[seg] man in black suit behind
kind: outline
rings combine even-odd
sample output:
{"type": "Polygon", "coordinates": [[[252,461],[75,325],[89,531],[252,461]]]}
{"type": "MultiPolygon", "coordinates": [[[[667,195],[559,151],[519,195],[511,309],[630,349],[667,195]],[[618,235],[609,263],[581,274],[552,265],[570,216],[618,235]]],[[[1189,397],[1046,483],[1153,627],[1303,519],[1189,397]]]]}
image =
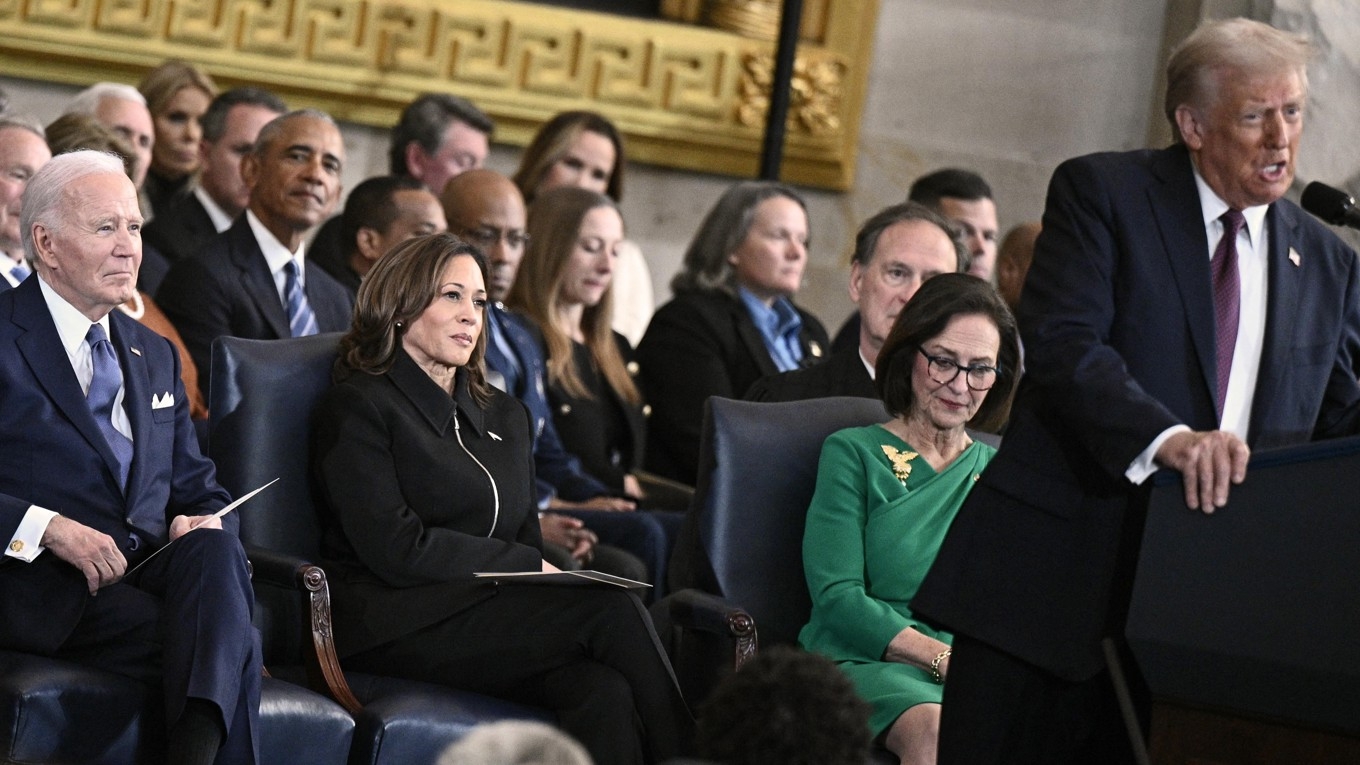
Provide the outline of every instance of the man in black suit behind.
{"type": "Polygon", "coordinates": [[[156,298],[177,328],[199,369],[209,371],[211,341],[221,336],[273,339],[344,330],[349,327],[353,301],[347,290],[321,269],[306,267],[303,235],[327,216],[339,199],[344,150],[339,130],[328,115],[309,109],[282,115],[263,127],[252,151],[242,162],[242,177],[251,191],[247,211],[204,252],[174,264],[156,298]]]}
{"type": "Polygon", "coordinates": [[[156,247],[171,263],[191,257],[206,247],[221,233],[227,230],[249,203],[249,190],[241,176],[241,162],[251,151],[263,126],[288,110],[285,105],[274,93],[252,87],[244,87],[227,91],[214,98],[201,120],[202,136],[199,149],[201,168],[197,182],[190,192],[176,198],[147,225],[143,232],[144,243],[156,247]]]}
{"type": "Polygon", "coordinates": [[[858,345],[834,351],[824,363],[761,378],[746,392],[745,399],[757,401],[790,401],[833,396],[878,397],[874,387],[874,364],[897,315],[925,281],[939,274],[966,270],[969,258],[961,235],[941,215],[918,203],[908,202],[887,207],[867,220],[858,231],[851,260],[849,295],[859,308],[858,345]]]}
{"type": "Polygon", "coordinates": [[[117,157],[87,150],[61,155],[36,173],[23,197],[23,240],[37,273],[0,296],[0,438],[7,455],[0,463],[0,538],[6,544],[0,562],[0,647],[66,659],[163,687],[171,763],[250,763],[258,761],[258,716],[261,667],[257,636],[251,623],[253,599],[245,555],[235,534],[235,516],[212,517],[230,498],[215,480],[213,465],[199,453],[180,376],[179,357],[171,343],[114,309],[133,294],[141,257],[138,196],[117,157]],[[173,541],[164,553],[148,560],[151,552],[173,541]]]}
{"type": "Polygon", "coordinates": [[[1307,90],[1308,41],[1253,21],[1237,19],[1203,25],[1173,53],[1168,66],[1166,112],[1180,140],[1172,149],[1091,155],[1066,162],[1056,170],[1018,317],[1027,351],[1026,371],[1003,445],[961,509],[912,607],[956,633],[953,652],[939,667],[946,678],[939,763],[1131,762],[1131,746],[1122,731],[1101,649],[1101,640],[1122,635],[1147,498],[1146,479],[1159,467],[1181,473],[1187,507],[1209,513],[1227,503],[1230,486],[1244,480],[1250,450],[1356,433],[1360,395],[1354,371],[1360,352],[1360,275],[1355,252],[1283,197],[1293,179],[1307,90]]]}

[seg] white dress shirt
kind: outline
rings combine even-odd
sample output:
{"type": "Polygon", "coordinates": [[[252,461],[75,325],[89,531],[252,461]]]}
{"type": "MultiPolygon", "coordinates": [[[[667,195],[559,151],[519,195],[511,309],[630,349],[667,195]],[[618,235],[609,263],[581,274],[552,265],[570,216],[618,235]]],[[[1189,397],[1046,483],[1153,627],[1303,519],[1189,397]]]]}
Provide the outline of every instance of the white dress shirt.
{"type": "MultiPolygon", "coordinates": [[[[1249,431],[1250,417],[1263,345],[1267,306],[1269,244],[1266,223],[1267,204],[1241,210],[1246,223],[1237,237],[1238,268],[1240,281],[1239,324],[1220,427],[1245,441],[1249,431]]],[[[1219,219],[1230,207],[1207,184],[1196,167],[1194,172],[1208,244],[1207,256],[1211,259],[1224,232],[1224,225],[1219,219]]],[[[1141,484],[1160,467],[1153,458],[1167,438],[1191,428],[1181,423],[1164,431],[1131,463],[1125,474],[1132,483],[1141,484]]]]}
{"type": "Polygon", "coordinates": [[[296,252],[289,251],[286,246],[277,239],[251,211],[247,210],[246,216],[274,280],[280,300],[286,312],[288,307],[286,291],[286,265],[295,258],[298,264],[298,278],[299,286],[305,289],[305,243],[300,243],[296,252]]]}

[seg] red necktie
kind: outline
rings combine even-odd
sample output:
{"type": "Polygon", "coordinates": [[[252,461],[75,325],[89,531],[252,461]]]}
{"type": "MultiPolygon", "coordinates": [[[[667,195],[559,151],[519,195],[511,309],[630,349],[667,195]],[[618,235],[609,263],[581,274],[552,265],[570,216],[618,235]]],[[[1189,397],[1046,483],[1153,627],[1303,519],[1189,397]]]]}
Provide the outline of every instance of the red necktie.
{"type": "Polygon", "coordinates": [[[1224,233],[1215,250],[1211,260],[1212,281],[1215,311],[1217,375],[1216,409],[1221,423],[1238,330],[1240,307],[1240,278],[1238,268],[1237,237],[1246,222],[1241,211],[1230,209],[1219,218],[1224,223],[1224,233]]]}

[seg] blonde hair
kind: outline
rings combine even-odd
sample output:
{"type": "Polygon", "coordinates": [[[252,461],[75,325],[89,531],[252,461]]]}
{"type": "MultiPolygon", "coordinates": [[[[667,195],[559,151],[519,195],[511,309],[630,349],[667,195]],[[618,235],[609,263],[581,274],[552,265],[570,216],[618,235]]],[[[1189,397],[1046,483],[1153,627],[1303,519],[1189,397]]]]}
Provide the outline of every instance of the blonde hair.
{"type": "Polygon", "coordinates": [[[207,94],[209,101],[217,95],[218,89],[215,83],[208,74],[194,65],[184,61],[172,59],[165,62],[149,71],[138,85],[138,91],[144,96],[149,112],[154,116],[162,114],[175,94],[187,87],[197,88],[207,94]]]}
{"type": "Polygon", "coordinates": [[[1181,105],[1203,110],[1212,105],[1218,96],[1219,79],[1228,71],[1238,76],[1256,76],[1297,72],[1305,97],[1308,87],[1307,66],[1314,52],[1312,44],[1303,36],[1283,31],[1264,23],[1243,18],[1206,22],[1176,47],[1169,58],[1166,72],[1167,84],[1164,106],[1173,134],[1180,142],[1180,133],[1175,113],[1181,105]]]}
{"type": "MultiPolygon", "coordinates": [[[[561,290],[567,265],[578,243],[582,221],[591,210],[606,207],[619,212],[617,205],[605,195],[575,187],[563,187],[543,192],[530,208],[527,225],[529,240],[519,271],[506,301],[509,307],[530,317],[541,329],[548,351],[548,380],[560,384],[572,396],[593,399],[593,394],[587,389],[575,364],[571,337],[557,324],[561,290]]],[[[585,343],[608,385],[631,406],[641,404],[641,396],[626,367],[611,328],[613,286],[611,282],[597,305],[584,307],[581,322],[585,343]]]]}

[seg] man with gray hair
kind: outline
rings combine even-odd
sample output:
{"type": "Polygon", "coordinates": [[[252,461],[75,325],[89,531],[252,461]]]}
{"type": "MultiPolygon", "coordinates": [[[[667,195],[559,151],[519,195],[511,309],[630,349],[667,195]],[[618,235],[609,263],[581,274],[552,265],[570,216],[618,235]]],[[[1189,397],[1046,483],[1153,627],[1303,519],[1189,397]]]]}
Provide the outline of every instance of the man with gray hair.
{"type": "Polygon", "coordinates": [[[133,182],[140,192],[150,166],[154,137],[154,124],[144,96],[133,86],[121,83],[101,82],[87,88],[76,95],[68,104],[63,114],[73,113],[90,115],[125,138],[136,152],[133,182]]]}
{"type": "Polygon", "coordinates": [[[303,236],[334,209],[340,194],[344,149],[339,129],[329,116],[317,110],[300,110],[280,116],[263,127],[252,150],[242,161],[241,174],[251,193],[245,214],[201,253],[173,265],[156,298],[179,331],[199,370],[209,370],[211,342],[221,335],[270,340],[348,329],[353,300],[347,290],[321,269],[308,267],[303,236]]]}
{"type": "Polygon", "coordinates": [[[36,122],[13,116],[0,116],[0,292],[16,286],[30,274],[31,267],[23,253],[20,230],[22,195],[30,179],[51,157],[42,129],[36,122]]]}
{"type": "MultiPolygon", "coordinates": [[[[1065,162],[1055,171],[1018,318],[1027,351],[1026,371],[1001,448],[966,499],[912,605],[914,612],[954,633],[953,649],[937,667],[944,681],[939,763],[1117,763],[1133,761],[1106,664],[1103,640],[1121,643],[1149,493],[1142,485],[1159,467],[1180,473],[1187,508],[1209,514],[1227,503],[1231,487],[1245,480],[1250,451],[1360,432],[1360,261],[1332,232],[1283,197],[1293,181],[1304,119],[1310,46],[1305,39],[1248,19],[1203,24],[1172,53],[1167,70],[1166,113],[1179,140],[1167,149],[1089,155],[1065,162]]],[[[1136,681],[1133,702],[1147,711],[1136,681]]]]}
{"type": "Polygon", "coordinates": [[[746,399],[758,401],[788,401],[834,396],[878,397],[874,384],[876,358],[900,311],[925,281],[941,273],[964,272],[968,265],[968,255],[960,234],[941,215],[920,204],[909,202],[888,207],[868,219],[858,232],[852,257],[849,292],[860,313],[857,345],[834,351],[822,364],[761,378],[746,393],[746,399]]]}
{"type": "Polygon", "coordinates": [[[36,276],[0,295],[0,442],[25,458],[0,460],[0,539],[7,540],[0,572],[0,647],[64,659],[162,686],[169,729],[167,761],[177,763],[256,763],[261,663],[251,616],[253,597],[245,554],[236,536],[236,517],[213,517],[231,498],[216,482],[213,465],[199,453],[173,344],[114,309],[133,295],[141,257],[138,197],[117,156],[80,150],[57,157],[37,172],[25,192],[21,223],[24,249],[36,268],[36,276]]]}

